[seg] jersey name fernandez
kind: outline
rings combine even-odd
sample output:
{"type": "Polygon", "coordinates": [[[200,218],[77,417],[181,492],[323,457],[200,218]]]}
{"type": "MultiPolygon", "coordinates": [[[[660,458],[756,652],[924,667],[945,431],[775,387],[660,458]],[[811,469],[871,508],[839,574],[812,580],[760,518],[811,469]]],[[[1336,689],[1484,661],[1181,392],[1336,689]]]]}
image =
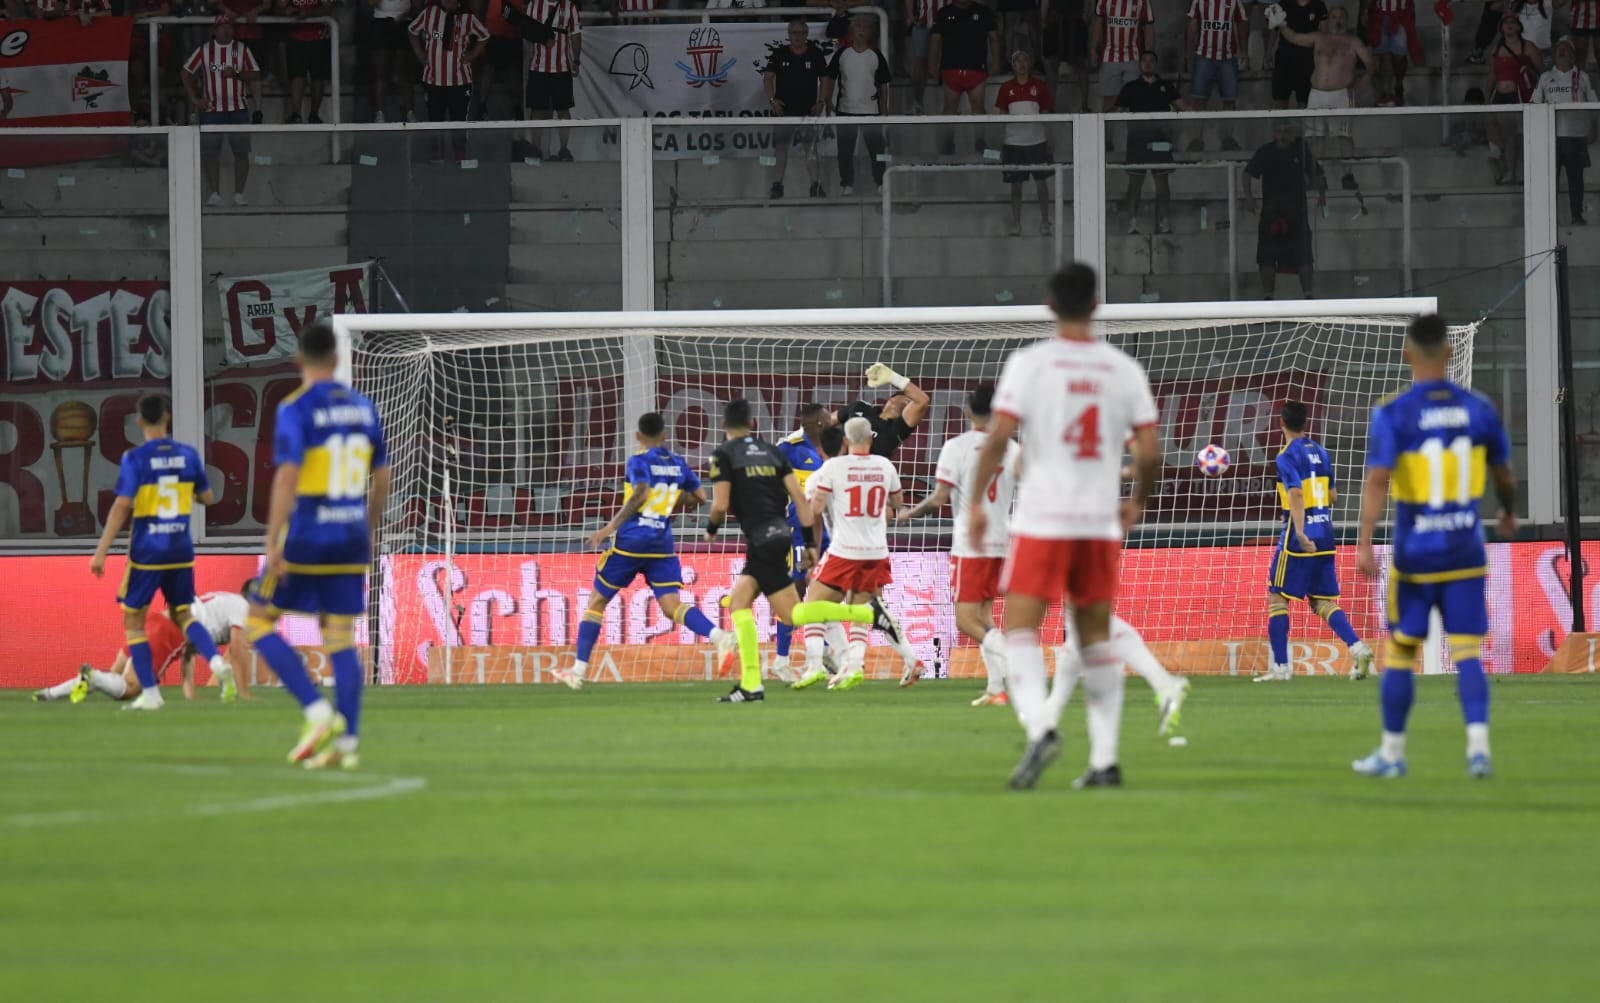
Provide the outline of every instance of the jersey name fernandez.
{"type": "Polygon", "coordinates": [[[1336,485],[1330,456],[1322,446],[1307,436],[1299,436],[1283,448],[1276,461],[1280,504],[1284,514],[1283,538],[1286,549],[1303,554],[1294,537],[1289,495],[1291,489],[1300,488],[1304,505],[1304,530],[1316,554],[1332,553],[1336,545],[1336,535],[1332,511],[1332,495],[1336,485]]]}
{"type": "Polygon", "coordinates": [[[284,554],[292,572],[315,574],[365,573],[371,559],[367,504],[369,473],[389,465],[385,439],[374,405],[361,394],[335,381],[324,381],[302,388],[279,405],[275,434],[275,463],[299,465],[295,505],[288,523],[284,554]]]}
{"type": "Polygon", "coordinates": [[[1508,434],[1493,404],[1484,396],[1445,380],[1421,382],[1376,408],[1370,425],[1367,467],[1392,470],[1391,491],[1395,502],[1394,567],[1401,580],[1425,582],[1475,577],[1485,575],[1487,560],[1478,508],[1485,492],[1488,469],[1508,463],[1510,451],[1508,434]]]}
{"type": "Polygon", "coordinates": [[[699,490],[702,484],[686,461],[661,445],[633,455],[627,462],[624,502],[640,489],[647,492],[643,507],[617,530],[613,547],[627,556],[668,556],[675,553],[671,519],[681,495],[699,490]]]}

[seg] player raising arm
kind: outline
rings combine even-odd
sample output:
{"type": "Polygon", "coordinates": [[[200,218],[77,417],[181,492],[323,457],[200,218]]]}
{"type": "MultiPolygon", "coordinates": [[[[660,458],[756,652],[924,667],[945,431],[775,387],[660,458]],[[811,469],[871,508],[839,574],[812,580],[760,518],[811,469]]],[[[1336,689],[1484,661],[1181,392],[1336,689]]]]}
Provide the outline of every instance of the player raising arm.
{"type": "Polygon", "coordinates": [[[101,578],[109,549],[131,515],[132,525],[127,568],[119,594],[130,661],[142,691],[123,709],[144,711],[159,710],[163,705],[150,644],[145,632],[146,612],[158,588],[167,601],[171,617],[220,678],[230,673],[206,630],[189,615],[194,596],[194,551],[190,528],[192,501],[210,504],[214,501],[202,459],[196,449],[170,439],[170,404],[164,395],[147,395],[138,402],[138,422],[145,441],[122,456],[113,504],[89,570],[101,578]]]}
{"type": "Polygon", "coordinates": [[[928,394],[910,380],[881,363],[874,363],[865,371],[869,387],[892,386],[895,392],[881,407],[860,399],[837,413],[837,423],[841,425],[851,417],[866,417],[873,426],[872,454],[891,458],[903,441],[913,433],[927,413],[931,402],[928,394]]]}
{"type": "Polygon", "coordinates": [[[1365,679],[1375,659],[1371,650],[1358,636],[1338,603],[1340,590],[1335,562],[1336,536],[1331,508],[1338,497],[1332,462],[1326,450],[1307,434],[1308,410],[1303,402],[1289,401],[1281,408],[1280,423],[1286,442],[1276,460],[1278,491],[1285,518],[1269,571],[1269,607],[1268,632],[1272,663],[1265,674],[1255,677],[1256,682],[1286,681],[1293,678],[1289,652],[1289,600],[1309,602],[1315,615],[1323,619],[1348,648],[1352,658],[1351,679],[1365,679]]]}
{"type": "Polygon", "coordinates": [[[995,476],[986,487],[976,481],[977,463],[991,424],[994,383],[981,383],[968,394],[966,414],[972,428],[943,445],[936,466],[937,489],[911,509],[902,511],[897,518],[900,522],[935,512],[954,499],[954,521],[952,529],[951,570],[957,629],[977,643],[987,677],[986,691],[971,702],[973,706],[1008,705],[1004,634],[994,626],[993,605],[1000,592],[999,584],[1008,542],[1008,523],[1021,463],[1021,448],[1008,438],[995,476]],[[969,512],[974,505],[986,507],[987,536],[977,538],[969,536],[969,512]]]}
{"type": "Polygon", "coordinates": [[[1420,646],[1426,638],[1431,611],[1438,610],[1449,642],[1466,729],[1466,757],[1469,776],[1491,777],[1488,715],[1489,695],[1480,650],[1488,628],[1485,582],[1487,558],[1478,510],[1489,474],[1501,508],[1497,530],[1505,540],[1516,535],[1516,484],[1507,432],[1493,404],[1485,397],[1452,382],[1445,377],[1451,352],[1446,324],[1435,314],[1411,322],[1403,352],[1413,374],[1412,387],[1377,406],[1371,419],[1358,548],[1358,570],[1370,579],[1379,573],[1372,545],[1376,526],[1392,492],[1395,504],[1387,601],[1390,634],[1380,688],[1383,725],[1380,749],[1351,765],[1357,774],[1373,777],[1404,777],[1406,726],[1414,695],[1413,667],[1420,646]]]}
{"type": "Polygon", "coordinates": [[[363,668],[353,645],[353,619],[366,611],[366,578],[391,481],[386,444],[376,408],[368,399],[334,378],[338,350],[331,326],[321,321],[300,332],[298,359],[303,385],[279,405],[276,417],[273,482],[265,544],[266,568],[251,604],[246,637],[303,709],[305,721],[300,741],[290,750],[289,761],[316,768],[338,765],[349,770],[357,766],[363,668]],[[322,697],[293,648],[274,628],[284,611],[316,615],[335,678],[337,710],[322,697]]]}
{"type": "MultiPolygon", "coordinates": [[[[1068,660],[1069,684],[1080,671],[1086,694],[1090,746],[1089,769],[1074,786],[1119,786],[1118,746],[1123,692],[1122,658],[1110,641],[1111,604],[1116,595],[1122,537],[1139,519],[1161,467],[1156,408],[1143,368],[1125,354],[1095,338],[1090,324],[1098,303],[1096,275],[1087,265],[1072,263],[1049,280],[1050,306],[1057,318],[1057,336],[1010,354],[994,399],[994,417],[974,474],[976,484],[987,484],[996,476],[1012,435],[1020,428],[1029,475],[1021,484],[1010,551],[1002,575],[1007,666],[1012,701],[1029,743],[1009,782],[1014,789],[1030,789],[1061,752],[1062,743],[1046,697],[1044,659],[1038,632],[1049,604],[1064,595],[1073,605],[1080,666],[1068,660]],[[1132,499],[1120,501],[1122,444],[1131,441],[1135,473],[1132,499]]],[[[969,539],[986,539],[989,518],[985,506],[973,506],[968,513],[969,539]]]]}
{"type": "Polygon", "coordinates": [[[751,408],[747,400],[735,399],[725,406],[723,424],[726,440],[712,454],[708,477],[713,483],[712,503],[706,530],[707,542],[714,541],[730,514],[738,518],[745,541],[746,562],[734,583],[729,602],[741,669],[740,682],[719,702],[744,703],[764,700],[756,622],[752,608],[757,594],[766,596],[776,619],[800,626],[837,620],[872,624],[874,617],[872,607],[800,602],[792,578],[788,505],[793,503],[799,513],[805,545],[801,565],[809,567],[816,561],[816,534],[812,512],[786,459],[777,448],[753,434],[751,408]]]}
{"type": "Polygon", "coordinates": [[[617,594],[642,573],[665,617],[718,645],[718,664],[734,649],[733,635],[716,627],[697,609],[681,602],[679,595],[683,577],[671,526],[672,513],[682,507],[697,507],[707,501],[700,481],[686,461],[665,447],[665,419],[653,411],[638,419],[636,438],[641,448],[626,464],[623,508],[601,529],[587,537],[591,547],[615,537],[597,564],[590,601],[579,626],[575,664],[571,672],[555,671],[554,679],[578,690],[585,682],[589,660],[600,633],[606,607],[617,594]]]}
{"type": "MultiPolygon", "coordinates": [[[[815,570],[806,597],[808,602],[846,603],[867,602],[880,623],[894,623],[881,602],[881,590],[893,581],[887,535],[887,517],[902,510],[903,490],[898,473],[889,459],[871,454],[872,428],[866,417],[851,417],[843,426],[847,452],[827,461],[813,478],[812,515],[819,520],[825,516],[833,534],[830,550],[815,570]]],[[[830,682],[831,689],[851,689],[863,682],[867,637],[866,623],[854,622],[844,671],[830,682]]],[[[823,678],[824,629],[819,622],[805,627],[806,671],[796,688],[803,688],[823,678]]],[[[903,662],[900,686],[910,686],[920,678],[918,660],[896,624],[888,633],[903,662]]]]}

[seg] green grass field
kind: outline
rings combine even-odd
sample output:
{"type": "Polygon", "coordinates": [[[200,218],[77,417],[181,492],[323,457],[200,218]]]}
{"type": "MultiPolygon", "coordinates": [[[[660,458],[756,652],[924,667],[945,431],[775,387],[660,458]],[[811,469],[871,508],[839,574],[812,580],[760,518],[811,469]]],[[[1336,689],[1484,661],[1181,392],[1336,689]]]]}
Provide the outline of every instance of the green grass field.
{"type": "Polygon", "coordinates": [[[717,706],[714,686],[385,690],[370,695],[362,774],[310,775],[278,764],[298,731],[290,700],[273,690],[235,707],[177,701],[159,715],[120,714],[108,701],[34,706],[16,692],[0,696],[0,987],[6,1000],[1096,1000],[1593,1000],[1600,968],[1600,779],[1594,766],[1600,687],[1588,679],[1497,679],[1494,689],[1496,780],[1469,782],[1452,681],[1421,681],[1406,781],[1356,779],[1347,762],[1371,750],[1379,729],[1374,684],[1300,679],[1285,687],[1200,679],[1185,715],[1186,749],[1158,740],[1147,689],[1130,680],[1121,791],[1070,791],[1084,755],[1081,707],[1071,708],[1068,753],[1032,794],[1003,789],[1021,743],[1010,712],[966,707],[973,683],[927,683],[905,693],[881,682],[844,695],[773,688],[765,706],[717,706]]]}

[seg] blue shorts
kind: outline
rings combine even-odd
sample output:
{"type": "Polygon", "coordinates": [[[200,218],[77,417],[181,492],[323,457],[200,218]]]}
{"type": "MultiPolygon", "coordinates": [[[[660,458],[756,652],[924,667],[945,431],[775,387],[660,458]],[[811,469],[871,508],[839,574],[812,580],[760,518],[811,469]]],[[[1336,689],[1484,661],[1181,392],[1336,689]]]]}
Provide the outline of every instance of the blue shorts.
{"type": "Polygon", "coordinates": [[[1281,594],[1288,598],[1299,600],[1339,597],[1340,592],[1333,554],[1300,555],[1287,552],[1281,544],[1275,550],[1269,577],[1269,591],[1281,594]]]}
{"type": "Polygon", "coordinates": [[[1239,86],[1239,69],[1236,59],[1214,59],[1198,56],[1194,59],[1191,83],[1191,93],[1199,101],[1203,103],[1209,99],[1214,88],[1218,91],[1221,99],[1226,102],[1236,100],[1239,86]]]}
{"type": "Polygon", "coordinates": [[[609,600],[641,574],[656,597],[677,594],[683,585],[680,561],[676,555],[654,556],[629,554],[609,549],[601,558],[597,566],[593,585],[594,591],[609,600]]]}
{"type": "Polygon", "coordinates": [[[125,608],[135,610],[150,606],[158,588],[170,608],[191,606],[194,600],[194,570],[192,565],[162,569],[147,569],[135,568],[130,562],[116,600],[125,608]]]}
{"type": "Polygon", "coordinates": [[[1408,59],[1410,55],[1407,31],[1403,26],[1396,25],[1394,31],[1380,31],[1380,42],[1372,50],[1374,54],[1386,54],[1404,59],[1408,59]]]}
{"type": "Polygon", "coordinates": [[[366,611],[367,589],[365,575],[359,573],[311,574],[291,572],[278,579],[268,573],[262,576],[253,595],[248,598],[278,610],[298,613],[358,616],[366,611]]]}
{"type": "Polygon", "coordinates": [[[1484,576],[1479,576],[1442,582],[1421,583],[1402,581],[1392,572],[1388,584],[1387,615],[1390,632],[1415,640],[1423,640],[1428,636],[1430,612],[1439,609],[1443,629],[1447,635],[1484,636],[1489,632],[1484,576]]]}

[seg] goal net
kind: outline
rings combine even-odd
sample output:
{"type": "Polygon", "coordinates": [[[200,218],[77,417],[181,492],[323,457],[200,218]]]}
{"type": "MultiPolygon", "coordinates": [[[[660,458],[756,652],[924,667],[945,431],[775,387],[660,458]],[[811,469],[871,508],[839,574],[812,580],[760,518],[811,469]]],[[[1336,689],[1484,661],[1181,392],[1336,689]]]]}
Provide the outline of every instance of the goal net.
{"type": "MultiPolygon", "coordinates": [[[[996,379],[1009,352],[1053,332],[1042,308],[717,313],[343,316],[337,318],[346,375],[376,402],[386,425],[394,477],[371,586],[380,677],[386,682],[539,682],[569,664],[600,549],[585,542],[622,505],[622,468],[641,413],[659,410],[667,420],[668,445],[701,471],[719,441],[721,406],[735,396],[752,401],[758,434],[774,438],[794,431],[802,404],[882,403],[890,391],[867,389],[864,370],[883,361],[928,391],[932,408],[894,457],[913,503],[932,490],[938,449],[966,428],[963,400],[975,383],[996,379]]],[[[1281,404],[1301,399],[1310,409],[1310,431],[1334,457],[1340,542],[1355,542],[1367,421],[1374,403],[1410,379],[1401,354],[1405,327],[1432,299],[1103,307],[1102,335],[1144,364],[1160,405],[1164,468],[1145,520],[1128,541],[1119,609],[1176,672],[1243,674],[1265,669],[1265,581],[1280,519],[1274,476],[1281,404]],[[1195,453],[1213,443],[1230,452],[1232,469],[1213,479],[1196,470],[1195,453]]],[[[886,596],[931,673],[981,677],[977,654],[955,628],[947,553],[951,527],[949,509],[934,517],[890,527],[895,581],[886,596]]],[[[716,670],[711,648],[661,615],[641,578],[612,600],[590,668],[592,678],[626,681],[705,680],[716,670]]],[[[675,519],[686,602],[726,626],[722,603],[742,562],[736,532],[704,544],[704,510],[675,519]]],[[[1353,544],[1338,552],[1345,607],[1362,636],[1376,638],[1383,626],[1383,586],[1356,577],[1353,544]]],[[[1344,671],[1345,650],[1307,610],[1294,610],[1292,634],[1297,671],[1344,671]]],[[[1470,382],[1473,327],[1453,329],[1452,379],[1470,382]]],[[[771,613],[757,603],[766,665],[777,659],[771,613]]],[[[889,673],[888,651],[874,651],[868,673],[889,673]]],[[[1059,611],[1047,628],[1060,635],[1059,611]]]]}

